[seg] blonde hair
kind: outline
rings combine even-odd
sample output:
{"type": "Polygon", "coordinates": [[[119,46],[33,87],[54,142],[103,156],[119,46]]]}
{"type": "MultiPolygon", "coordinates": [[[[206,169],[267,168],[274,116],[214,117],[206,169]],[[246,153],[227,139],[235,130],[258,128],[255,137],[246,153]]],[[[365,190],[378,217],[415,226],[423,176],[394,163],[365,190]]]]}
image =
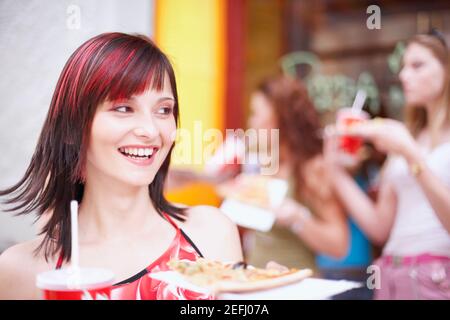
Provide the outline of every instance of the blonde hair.
{"type": "Polygon", "coordinates": [[[443,40],[434,35],[426,35],[416,35],[408,41],[408,44],[416,43],[429,49],[442,65],[445,71],[445,80],[442,95],[440,96],[436,110],[437,114],[433,119],[433,123],[428,123],[427,114],[425,108],[406,108],[405,120],[409,129],[415,137],[427,126],[429,126],[431,134],[432,144],[434,147],[438,142],[439,134],[446,124],[450,124],[450,74],[449,51],[443,40]]]}

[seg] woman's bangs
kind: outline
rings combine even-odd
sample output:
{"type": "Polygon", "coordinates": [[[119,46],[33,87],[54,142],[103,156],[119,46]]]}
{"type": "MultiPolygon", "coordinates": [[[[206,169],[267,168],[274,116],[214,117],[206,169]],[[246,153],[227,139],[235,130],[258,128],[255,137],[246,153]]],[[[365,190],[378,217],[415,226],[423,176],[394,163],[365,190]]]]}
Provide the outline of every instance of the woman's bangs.
{"type": "Polygon", "coordinates": [[[137,48],[125,50],[118,52],[119,59],[117,60],[117,55],[113,54],[115,62],[105,59],[104,63],[108,70],[101,89],[108,93],[104,100],[113,101],[128,99],[135,95],[141,94],[145,91],[150,89],[158,91],[163,91],[165,76],[169,75],[169,66],[164,57],[152,48],[142,47],[144,48],[137,48]],[[122,63],[117,63],[117,61],[123,61],[122,63]]]}

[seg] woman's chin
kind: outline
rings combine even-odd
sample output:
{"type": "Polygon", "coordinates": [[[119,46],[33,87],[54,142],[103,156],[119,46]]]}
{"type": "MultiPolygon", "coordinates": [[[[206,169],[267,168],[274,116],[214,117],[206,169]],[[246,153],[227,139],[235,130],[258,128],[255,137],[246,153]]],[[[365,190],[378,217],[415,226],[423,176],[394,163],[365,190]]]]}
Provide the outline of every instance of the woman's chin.
{"type": "Polygon", "coordinates": [[[423,106],[425,105],[421,102],[415,99],[405,99],[406,108],[411,109],[417,109],[425,107],[423,106]]]}
{"type": "Polygon", "coordinates": [[[147,187],[153,182],[154,178],[154,176],[150,177],[146,176],[147,177],[136,177],[132,178],[128,177],[127,179],[122,179],[123,182],[131,187],[147,187]]]}

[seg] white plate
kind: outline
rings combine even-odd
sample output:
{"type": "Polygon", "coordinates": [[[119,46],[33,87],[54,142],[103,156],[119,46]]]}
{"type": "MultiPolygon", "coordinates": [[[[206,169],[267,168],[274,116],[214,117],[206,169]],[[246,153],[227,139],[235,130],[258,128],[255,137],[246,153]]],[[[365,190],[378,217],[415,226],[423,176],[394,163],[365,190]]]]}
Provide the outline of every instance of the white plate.
{"type": "Polygon", "coordinates": [[[309,278],[293,284],[267,290],[247,293],[225,293],[221,294],[216,298],[223,300],[325,300],[330,298],[335,295],[352,289],[361,287],[363,283],[354,282],[343,280],[330,280],[311,278],[309,278]]]}
{"type": "Polygon", "coordinates": [[[270,211],[253,205],[247,204],[237,200],[231,199],[225,199],[221,205],[220,210],[226,214],[234,223],[243,227],[260,231],[265,232],[270,231],[275,221],[275,215],[270,211]]]}
{"type": "MultiPolygon", "coordinates": [[[[218,299],[225,300],[319,300],[328,299],[335,295],[352,289],[362,287],[362,283],[343,280],[329,280],[312,278],[308,278],[292,284],[266,290],[242,293],[222,293],[217,296],[218,299]]],[[[175,286],[183,288],[196,292],[207,294],[213,294],[212,290],[194,285],[188,281],[180,274],[174,271],[163,271],[165,272],[150,273],[149,276],[153,278],[175,286]]]]}

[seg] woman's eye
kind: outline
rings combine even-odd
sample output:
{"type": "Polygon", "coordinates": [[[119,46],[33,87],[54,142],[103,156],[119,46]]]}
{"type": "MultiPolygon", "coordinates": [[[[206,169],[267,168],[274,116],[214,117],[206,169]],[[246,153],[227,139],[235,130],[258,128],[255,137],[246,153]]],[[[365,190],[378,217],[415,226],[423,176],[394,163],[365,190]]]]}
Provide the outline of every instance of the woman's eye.
{"type": "Polygon", "coordinates": [[[163,106],[158,109],[157,113],[163,115],[170,115],[172,112],[172,107],[168,106],[163,106]]]}
{"type": "Polygon", "coordinates": [[[132,110],[130,107],[126,106],[119,106],[115,108],[114,109],[114,110],[119,112],[122,113],[126,113],[132,110]]]}
{"type": "Polygon", "coordinates": [[[414,62],[412,65],[413,68],[416,69],[420,68],[423,64],[422,62],[414,62]]]}

